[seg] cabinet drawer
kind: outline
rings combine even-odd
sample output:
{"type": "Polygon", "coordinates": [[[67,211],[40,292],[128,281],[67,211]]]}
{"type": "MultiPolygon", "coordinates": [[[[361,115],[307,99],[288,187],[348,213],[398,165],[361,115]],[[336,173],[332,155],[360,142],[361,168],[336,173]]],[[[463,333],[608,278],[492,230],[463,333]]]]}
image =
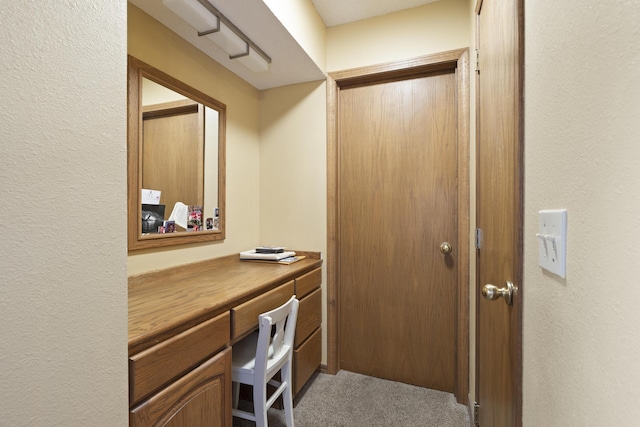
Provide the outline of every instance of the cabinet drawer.
{"type": "Polygon", "coordinates": [[[241,337],[254,329],[258,326],[258,316],[263,313],[278,307],[288,301],[294,293],[294,281],[291,281],[270,291],[260,295],[242,304],[231,309],[232,319],[232,339],[236,339],[241,337]]]}
{"type": "Polygon", "coordinates": [[[293,361],[294,359],[293,382],[294,388],[293,395],[297,394],[307,381],[320,365],[322,356],[321,351],[322,339],[321,328],[318,328],[307,341],[302,344],[298,349],[294,350],[293,361]]]}
{"type": "Polygon", "coordinates": [[[317,290],[300,300],[296,327],[295,342],[294,347],[297,347],[306,340],[313,331],[320,327],[322,319],[322,312],[321,289],[317,289],[317,290]]]}
{"type": "Polygon", "coordinates": [[[135,404],[165,384],[183,374],[198,364],[210,357],[228,344],[230,337],[230,315],[228,311],[218,316],[179,334],[129,358],[129,392],[130,406],[135,404]]]}
{"type": "Polygon", "coordinates": [[[318,268],[301,276],[295,279],[295,293],[298,300],[302,299],[306,295],[315,289],[321,287],[322,277],[322,272],[321,268],[318,268]]]}

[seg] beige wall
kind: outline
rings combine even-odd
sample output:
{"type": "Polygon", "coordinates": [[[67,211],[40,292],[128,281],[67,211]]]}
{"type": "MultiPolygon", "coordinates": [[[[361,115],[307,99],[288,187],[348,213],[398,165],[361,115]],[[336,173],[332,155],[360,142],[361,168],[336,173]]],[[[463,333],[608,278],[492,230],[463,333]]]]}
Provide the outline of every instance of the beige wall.
{"type": "Polygon", "coordinates": [[[469,46],[470,23],[468,17],[468,0],[444,0],[422,6],[378,17],[329,28],[327,32],[327,68],[329,72],[411,58],[431,53],[441,52],[469,46]]]}
{"type": "Polygon", "coordinates": [[[128,53],[224,103],[227,107],[226,204],[226,238],[224,242],[177,246],[169,249],[130,252],[128,259],[128,274],[135,274],[166,267],[188,263],[236,253],[259,244],[260,227],[259,210],[260,137],[259,132],[259,92],[145,13],[134,6],[128,5],[128,53]]]}
{"type": "MultiPolygon", "coordinates": [[[[268,245],[281,245],[294,249],[319,251],[326,256],[326,213],[326,85],[324,81],[294,85],[263,91],[260,104],[261,117],[260,182],[260,243],[268,245]]],[[[326,283],[326,264],[323,268],[323,283],[326,283]]],[[[326,321],[322,337],[326,343],[326,321]]],[[[326,362],[326,344],[322,358],[326,362]]],[[[322,304],[325,315],[326,320],[326,304],[322,304]]]]}
{"type": "Polygon", "coordinates": [[[2,253],[0,264],[0,424],[8,426],[123,426],[127,424],[127,291],[126,264],[126,138],[126,1],[106,0],[86,2],[47,2],[29,0],[0,3],[0,92],[3,98],[0,107],[0,229],[2,253]]]}
{"type": "Polygon", "coordinates": [[[326,242],[326,85],[323,81],[288,86],[262,91],[260,105],[261,113],[260,182],[261,196],[260,203],[261,221],[260,240],[265,244],[273,244],[312,250],[324,250],[326,242]]]}
{"type": "Polygon", "coordinates": [[[322,19],[315,9],[311,0],[291,0],[287,1],[277,0],[264,0],[264,2],[278,18],[284,26],[321,70],[326,70],[326,28],[322,19]]]}
{"type": "Polygon", "coordinates": [[[638,2],[536,0],[525,3],[525,188],[524,331],[524,426],[630,426],[639,424],[638,387],[640,380],[640,312],[638,305],[640,298],[640,220],[640,82],[638,78],[640,51],[638,24],[640,9],[638,2]],[[562,279],[543,272],[537,265],[537,211],[551,208],[568,208],[567,279],[562,279]]]}

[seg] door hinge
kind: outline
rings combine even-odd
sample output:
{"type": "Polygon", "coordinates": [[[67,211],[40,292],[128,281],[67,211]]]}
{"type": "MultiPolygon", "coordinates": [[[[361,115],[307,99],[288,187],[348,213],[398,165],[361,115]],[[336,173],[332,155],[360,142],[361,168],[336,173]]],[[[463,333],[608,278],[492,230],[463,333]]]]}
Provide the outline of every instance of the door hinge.
{"type": "Polygon", "coordinates": [[[479,415],[480,405],[476,402],[474,402],[474,415],[473,413],[474,421],[474,425],[475,427],[479,427],[479,415]]]}
{"type": "Polygon", "coordinates": [[[479,49],[476,48],[475,51],[475,71],[478,72],[480,71],[479,52],[479,49]]]}
{"type": "Polygon", "coordinates": [[[482,229],[478,228],[476,228],[475,231],[475,245],[476,249],[481,249],[482,245],[482,240],[483,234],[482,229]]]}

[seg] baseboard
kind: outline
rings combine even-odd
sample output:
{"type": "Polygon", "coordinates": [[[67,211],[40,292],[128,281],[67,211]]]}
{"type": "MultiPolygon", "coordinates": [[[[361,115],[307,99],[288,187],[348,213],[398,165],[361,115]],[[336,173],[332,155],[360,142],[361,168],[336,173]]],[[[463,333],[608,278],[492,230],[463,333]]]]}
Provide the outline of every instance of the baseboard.
{"type": "Polygon", "coordinates": [[[468,394],[468,399],[467,408],[470,422],[469,427],[473,427],[475,426],[475,422],[474,415],[475,414],[474,407],[474,403],[475,403],[472,399],[471,394],[468,394]]]}

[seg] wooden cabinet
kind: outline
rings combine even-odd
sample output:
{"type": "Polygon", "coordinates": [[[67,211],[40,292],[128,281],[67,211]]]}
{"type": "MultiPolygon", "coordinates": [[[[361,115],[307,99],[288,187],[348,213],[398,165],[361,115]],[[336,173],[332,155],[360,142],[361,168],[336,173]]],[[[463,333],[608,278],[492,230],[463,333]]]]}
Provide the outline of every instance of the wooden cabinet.
{"type": "Polygon", "coordinates": [[[130,411],[130,427],[164,426],[179,427],[228,427],[232,426],[231,397],[231,349],[228,348],[160,391],[144,402],[130,411]]]}
{"type": "Polygon", "coordinates": [[[320,267],[295,279],[295,293],[300,302],[296,327],[295,346],[293,358],[293,395],[297,394],[311,376],[321,364],[321,333],[322,311],[321,284],[322,276],[320,267]]]}
{"type": "Polygon", "coordinates": [[[227,346],[229,342],[230,313],[226,312],[218,316],[147,349],[129,357],[129,392],[130,406],[134,406],[166,384],[180,377],[227,346]]]}
{"type": "Polygon", "coordinates": [[[295,395],[321,363],[321,259],[317,253],[305,253],[306,259],[290,265],[271,265],[260,263],[241,262],[234,256],[129,277],[129,415],[131,427],[163,426],[183,427],[217,426],[232,427],[231,399],[231,357],[233,344],[257,327],[259,314],[275,308],[285,302],[295,293],[300,300],[294,356],[294,393],[295,395]]]}
{"type": "Polygon", "coordinates": [[[231,349],[227,346],[230,339],[230,313],[226,312],[129,357],[129,377],[130,427],[165,426],[231,426],[230,398],[231,366],[231,349]]]}

